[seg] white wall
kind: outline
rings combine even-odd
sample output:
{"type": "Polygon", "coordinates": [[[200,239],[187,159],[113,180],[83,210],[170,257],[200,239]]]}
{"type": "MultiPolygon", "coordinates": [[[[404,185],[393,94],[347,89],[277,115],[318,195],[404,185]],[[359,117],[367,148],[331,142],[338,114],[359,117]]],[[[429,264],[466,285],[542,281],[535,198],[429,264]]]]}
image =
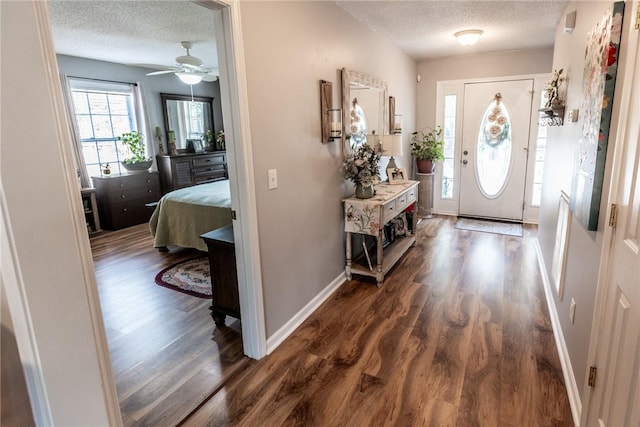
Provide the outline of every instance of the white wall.
{"type": "MultiPolygon", "coordinates": [[[[267,337],[271,336],[323,289],[342,273],[345,265],[342,198],[346,192],[341,172],[341,153],[339,143],[322,144],[320,138],[319,79],[333,81],[333,103],[337,108],[340,104],[340,81],[338,69],[345,68],[359,71],[388,82],[389,96],[396,96],[396,114],[403,114],[403,126],[411,130],[415,124],[415,61],[350,16],[332,2],[241,2],[241,8],[247,77],[260,243],[267,337]],[[279,188],[267,190],[267,169],[277,169],[279,188]]],[[[401,166],[408,165],[408,156],[396,159],[401,166]]],[[[405,136],[405,153],[408,153],[408,140],[405,136]]]]}
{"type": "Polygon", "coordinates": [[[436,85],[437,81],[488,78],[506,76],[528,75],[542,73],[551,73],[552,67],[553,47],[528,50],[479,54],[432,59],[418,62],[417,73],[421,76],[421,80],[418,84],[417,103],[417,130],[427,127],[434,127],[436,118],[436,85]]]}
{"type": "MultiPolygon", "coordinates": [[[[582,391],[586,377],[587,359],[600,257],[602,247],[603,229],[606,225],[606,205],[608,184],[611,173],[609,164],[612,159],[608,156],[597,232],[588,231],[573,218],[570,225],[564,294],[562,301],[554,292],[554,300],[577,385],[577,390],[582,391]],[[576,303],[575,322],[571,323],[569,316],[569,307],[572,297],[576,303]]],[[[538,233],[538,240],[549,277],[551,272],[560,191],[571,194],[571,182],[574,169],[573,161],[578,141],[581,135],[582,121],[575,123],[565,122],[564,126],[549,128],[538,233]]],[[[576,27],[571,34],[564,33],[562,24],[557,29],[553,65],[554,69],[563,69],[567,78],[566,87],[566,101],[567,109],[581,108],[583,74],[587,32],[599,21],[611,2],[578,2],[570,3],[565,12],[577,11],[576,27]]],[[[613,150],[610,137],[609,153],[613,150]]],[[[616,94],[622,89],[618,84],[616,94]]],[[[631,20],[626,16],[627,24],[631,20]]],[[[616,133],[613,127],[611,134],[616,133]]]]}

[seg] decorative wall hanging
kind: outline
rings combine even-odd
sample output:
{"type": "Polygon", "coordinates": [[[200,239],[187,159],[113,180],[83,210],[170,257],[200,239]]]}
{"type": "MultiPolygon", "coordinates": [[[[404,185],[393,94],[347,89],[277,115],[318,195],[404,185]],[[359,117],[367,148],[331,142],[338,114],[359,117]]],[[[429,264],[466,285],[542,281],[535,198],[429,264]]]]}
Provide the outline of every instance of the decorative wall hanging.
{"type": "Polygon", "coordinates": [[[572,183],[570,204],[573,214],[584,227],[591,231],[597,231],[605,165],[610,129],[611,117],[618,63],[624,7],[624,2],[614,2],[605,14],[587,35],[587,42],[583,80],[583,92],[582,111],[583,127],[574,164],[574,175],[572,183]]]}
{"type": "Polygon", "coordinates": [[[321,137],[322,143],[332,142],[334,140],[342,138],[342,113],[341,109],[332,109],[332,83],[324,80],[320,80],[320,100],[321,122],[321,137]]]}

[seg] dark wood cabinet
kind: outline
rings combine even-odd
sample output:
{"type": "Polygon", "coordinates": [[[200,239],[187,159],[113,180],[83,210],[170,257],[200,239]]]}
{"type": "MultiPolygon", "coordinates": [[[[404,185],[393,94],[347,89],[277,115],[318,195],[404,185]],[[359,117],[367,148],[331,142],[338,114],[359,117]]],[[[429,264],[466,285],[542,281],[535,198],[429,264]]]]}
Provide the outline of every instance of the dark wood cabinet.
{"type": "Polygon", "coordinates": [[[217,326],[221,327],[225,325],[224,321],[227,314],[240,320],[240,311],[235,250],[235,247],[232,224],[201,235],[208,248],[213,298],[212,299],[212,304],[210,308],[212,317],[217,326]]]}
{"type": "Polygon", "coordinates": [[[216,151],[218,152],[180,154],[171,156],[167,155],[157,155],[157,163],[160,176],[162,193],[165,194],[170,191],[199,184],[228,178],[226,151],[216,151]]]}
{"type": "Polygon", "coordinates": [[[100,217],[103,228],[111,230],[116,230],[147,222],[154,210],[144,205],[153,202],[158,201],[161,196],[158,176],[158,172],[146,172],[139,174],[118,174],[92,178],[95,189],[100,217]]]}

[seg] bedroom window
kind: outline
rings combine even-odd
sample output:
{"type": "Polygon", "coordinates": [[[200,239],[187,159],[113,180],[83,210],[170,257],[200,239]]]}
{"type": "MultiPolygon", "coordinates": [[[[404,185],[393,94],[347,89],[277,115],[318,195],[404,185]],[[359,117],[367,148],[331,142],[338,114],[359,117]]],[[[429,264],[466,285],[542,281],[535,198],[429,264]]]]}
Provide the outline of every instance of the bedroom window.
{"type": "Polygon", "coordinates": [[[100,176],[104,166],[108,163],[113,173],[124,173],[120,162],[126,151],[117,138],[121,134],[133,130],[137,130],[134,103],[134,84],[108,82],[76,78],[69,78],[77,129],[85,165],[89,176],[100,176]]]}

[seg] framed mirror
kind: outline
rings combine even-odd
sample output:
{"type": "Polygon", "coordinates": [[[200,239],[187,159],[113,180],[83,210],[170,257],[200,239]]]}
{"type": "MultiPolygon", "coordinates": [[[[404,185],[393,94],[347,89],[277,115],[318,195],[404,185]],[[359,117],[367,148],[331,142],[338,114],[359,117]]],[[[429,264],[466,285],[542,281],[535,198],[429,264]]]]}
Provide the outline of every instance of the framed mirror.
{"type": "Polygon", "coordinates": [[[342,100],[343,122],[345,127],[342,151],[343,159],[350,154],[352,150],[366,141],[366,136],[374,132],[378,135],[388,134],[387,91],[387,83],[360,72],[344,69],[340,70],[342,75],[342,100]]]}
{"type": "Polygon", "coordinates": [[[168,135],[169,131],[173,131],[175,135],[175,140],[177,151],[183,153],[187,151],[187,144],[188,140],[203,140],[203,146],[207,145],[205,138],[205,133],[210,130],[214,132],[213,111],[213,98],[207,97],[193,97],[184,95],[180,95],[161,93],[161,97],[163,110],[165,129],[165,135],[168,135]]]}

